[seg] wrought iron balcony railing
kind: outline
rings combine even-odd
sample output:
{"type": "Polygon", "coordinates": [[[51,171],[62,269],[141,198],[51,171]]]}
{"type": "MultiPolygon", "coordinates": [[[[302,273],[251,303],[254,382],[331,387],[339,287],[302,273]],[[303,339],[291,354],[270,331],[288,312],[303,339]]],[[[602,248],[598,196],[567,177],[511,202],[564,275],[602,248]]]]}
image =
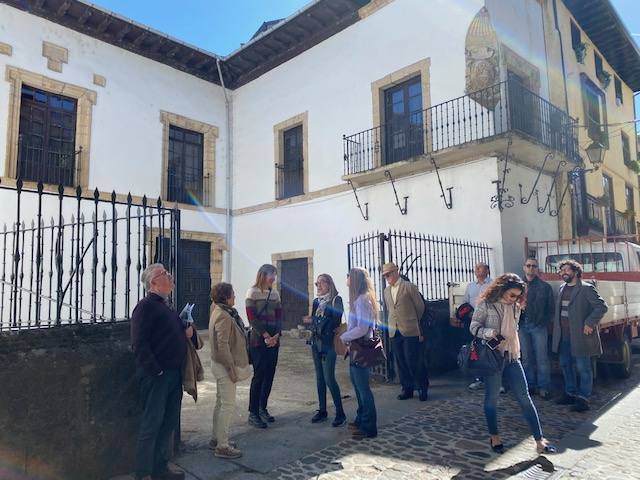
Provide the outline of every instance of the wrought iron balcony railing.
{"type": "Polygon", "coordinates": [[[616,234],[621,235],[631,234],[635,234],[635,222],[633,217],[622,212],[616,210],[614,216],[615,214],[615,224],[616,234]]]}
{"type": "Polygon", "coordinates": [[[386,165],[477,141],[489,139],[511,132],[516,132],[562,154],[570,161],[579,161],[576,122],[562,110],[526,88],[518,80],[505,81],[488,88],[451,100],[416,113],[400,121],[394,121],[348,136],[343,136],[344,174],[349,175],[365,172],[386,165]]]}

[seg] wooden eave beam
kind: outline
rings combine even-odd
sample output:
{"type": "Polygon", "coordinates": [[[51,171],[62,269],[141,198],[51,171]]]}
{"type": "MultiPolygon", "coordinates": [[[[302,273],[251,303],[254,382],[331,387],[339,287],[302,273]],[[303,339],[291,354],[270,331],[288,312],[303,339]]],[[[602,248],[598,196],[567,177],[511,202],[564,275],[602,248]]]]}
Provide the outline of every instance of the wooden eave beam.
{"type": "Polygon", "coordinates": [[[56,17],[60,18],[64,16],[67,12],[69,9],[71,5],[71,0],[65,0],[59,7],[56,11],[56,17]]]}
{"type": "Polygon", "coordinates": [[[115,36],[116,41],[118,42],[122,42],[122,41],[126,35],[130,32],[132,28],[130,24],[125,24],[117,33],[115,36]]]}
{"type": "Polygon", "coordinates": [[[178,52],[181,48],[181,46],[177,44],[174,44],[165,54],[165,55],[172,59],[176,56],[178,52]]]}
{"type": "Polygon", "coordinates": [[[105,15],[103,19],[101,21],[97,26],[95,30],[98,33],[104,33],[107,29],[111,23],[112,19],[111,15],[105,15]]]}
{"type": "Polygon", "coordinates": [[[91,16],[92,15],[92,11],[91,9],[87,7],[78,18],[77,21],[79,25],[84,25],[91,16]]]}
{"type": "Polygon", "coordinates": [[[144,40],[146,39],[150,32],[146,31],[142,31],[142,33],[137,37],[133,40],[132,44],[135,48],[139,48],[144,40]]]}
{"type": "Polygon", "coordinates": [[[157,53],[162,46],[166,42],[165,38],[161,37],[159,37],[155,44],[153,44],[149,50],[150,53],[153,54],[157,53]]]}

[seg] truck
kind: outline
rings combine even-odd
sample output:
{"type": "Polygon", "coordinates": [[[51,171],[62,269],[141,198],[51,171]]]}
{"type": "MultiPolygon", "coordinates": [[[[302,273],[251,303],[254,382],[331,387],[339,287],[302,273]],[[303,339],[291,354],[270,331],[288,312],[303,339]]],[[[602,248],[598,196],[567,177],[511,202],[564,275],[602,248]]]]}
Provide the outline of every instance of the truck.
{"type": "MultiPolygon", "coordinates": [[[[636,234],[623,236],[589,237],[564,240],[552,240],[534,241],[524,238],[524,258],[537,258],[540,269],[540,277],[550,283],[556,295],[562,282],[558,273],[558,264],[565,259],[572,259],[583,265],[582,280],[593,284],[610,308],[599,324],[603,353],[594,364],[595,372],[603,367],[617,377],[628,378],[631,374],[633,364],[631,341],[639,335],[638,324],[640,320],[640,249],[639,238],[636,234]]],[[[454,318],[456,309],[463,301],[466,283],[452,283],[449,287],[449,298],[450,324],[455,327],[461,327],[460,323],[454,318]]]]}

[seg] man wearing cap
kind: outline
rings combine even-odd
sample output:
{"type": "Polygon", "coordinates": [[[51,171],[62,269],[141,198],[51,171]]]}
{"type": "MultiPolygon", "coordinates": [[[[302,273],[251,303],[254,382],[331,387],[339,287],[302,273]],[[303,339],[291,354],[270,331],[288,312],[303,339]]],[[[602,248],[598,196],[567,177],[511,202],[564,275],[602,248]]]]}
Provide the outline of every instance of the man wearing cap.
{"type": "Polygon", "coordinates": [[[402,400],[412,398],[415,388],[419,389],[419,396],[421,402],[427,400],[429,382],[427,372],[422,368],[421,351],[425,333],[420,331],[420,320],[424,312],[425,306],[423,299],[416,286],[409,281],[402,279],[399,273],[398,268],[394,263],[385,263],[383,267],[383,276],[388,284],[384,291],[384,299],[388,315],[388,330],[392,345],[392,350],[396,359],[402,390],[397,399],[402,400]]]}

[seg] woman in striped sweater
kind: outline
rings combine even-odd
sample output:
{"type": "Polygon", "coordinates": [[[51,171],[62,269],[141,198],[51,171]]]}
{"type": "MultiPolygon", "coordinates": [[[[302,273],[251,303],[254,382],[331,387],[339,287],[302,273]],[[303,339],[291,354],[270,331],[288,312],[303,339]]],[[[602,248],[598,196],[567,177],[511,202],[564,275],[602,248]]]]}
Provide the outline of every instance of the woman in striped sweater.
{"type": "Polygon", "coordinates": [[[279,293],[272,287],[277,277],[277,270],[273,265],[265,264],[258,270],[254,286],[249,289],[246,296],[246,309],[248,320],[252,328],[250,336],[250,356],[254,371],[250,389],[249,414],[248,423],[258,428],[266,428],[268,423],[274,422],[275,418],[268,413],[267,405],[273,382],[278,358],[279,346],[282,324],[282,311],[279,293]]]}

